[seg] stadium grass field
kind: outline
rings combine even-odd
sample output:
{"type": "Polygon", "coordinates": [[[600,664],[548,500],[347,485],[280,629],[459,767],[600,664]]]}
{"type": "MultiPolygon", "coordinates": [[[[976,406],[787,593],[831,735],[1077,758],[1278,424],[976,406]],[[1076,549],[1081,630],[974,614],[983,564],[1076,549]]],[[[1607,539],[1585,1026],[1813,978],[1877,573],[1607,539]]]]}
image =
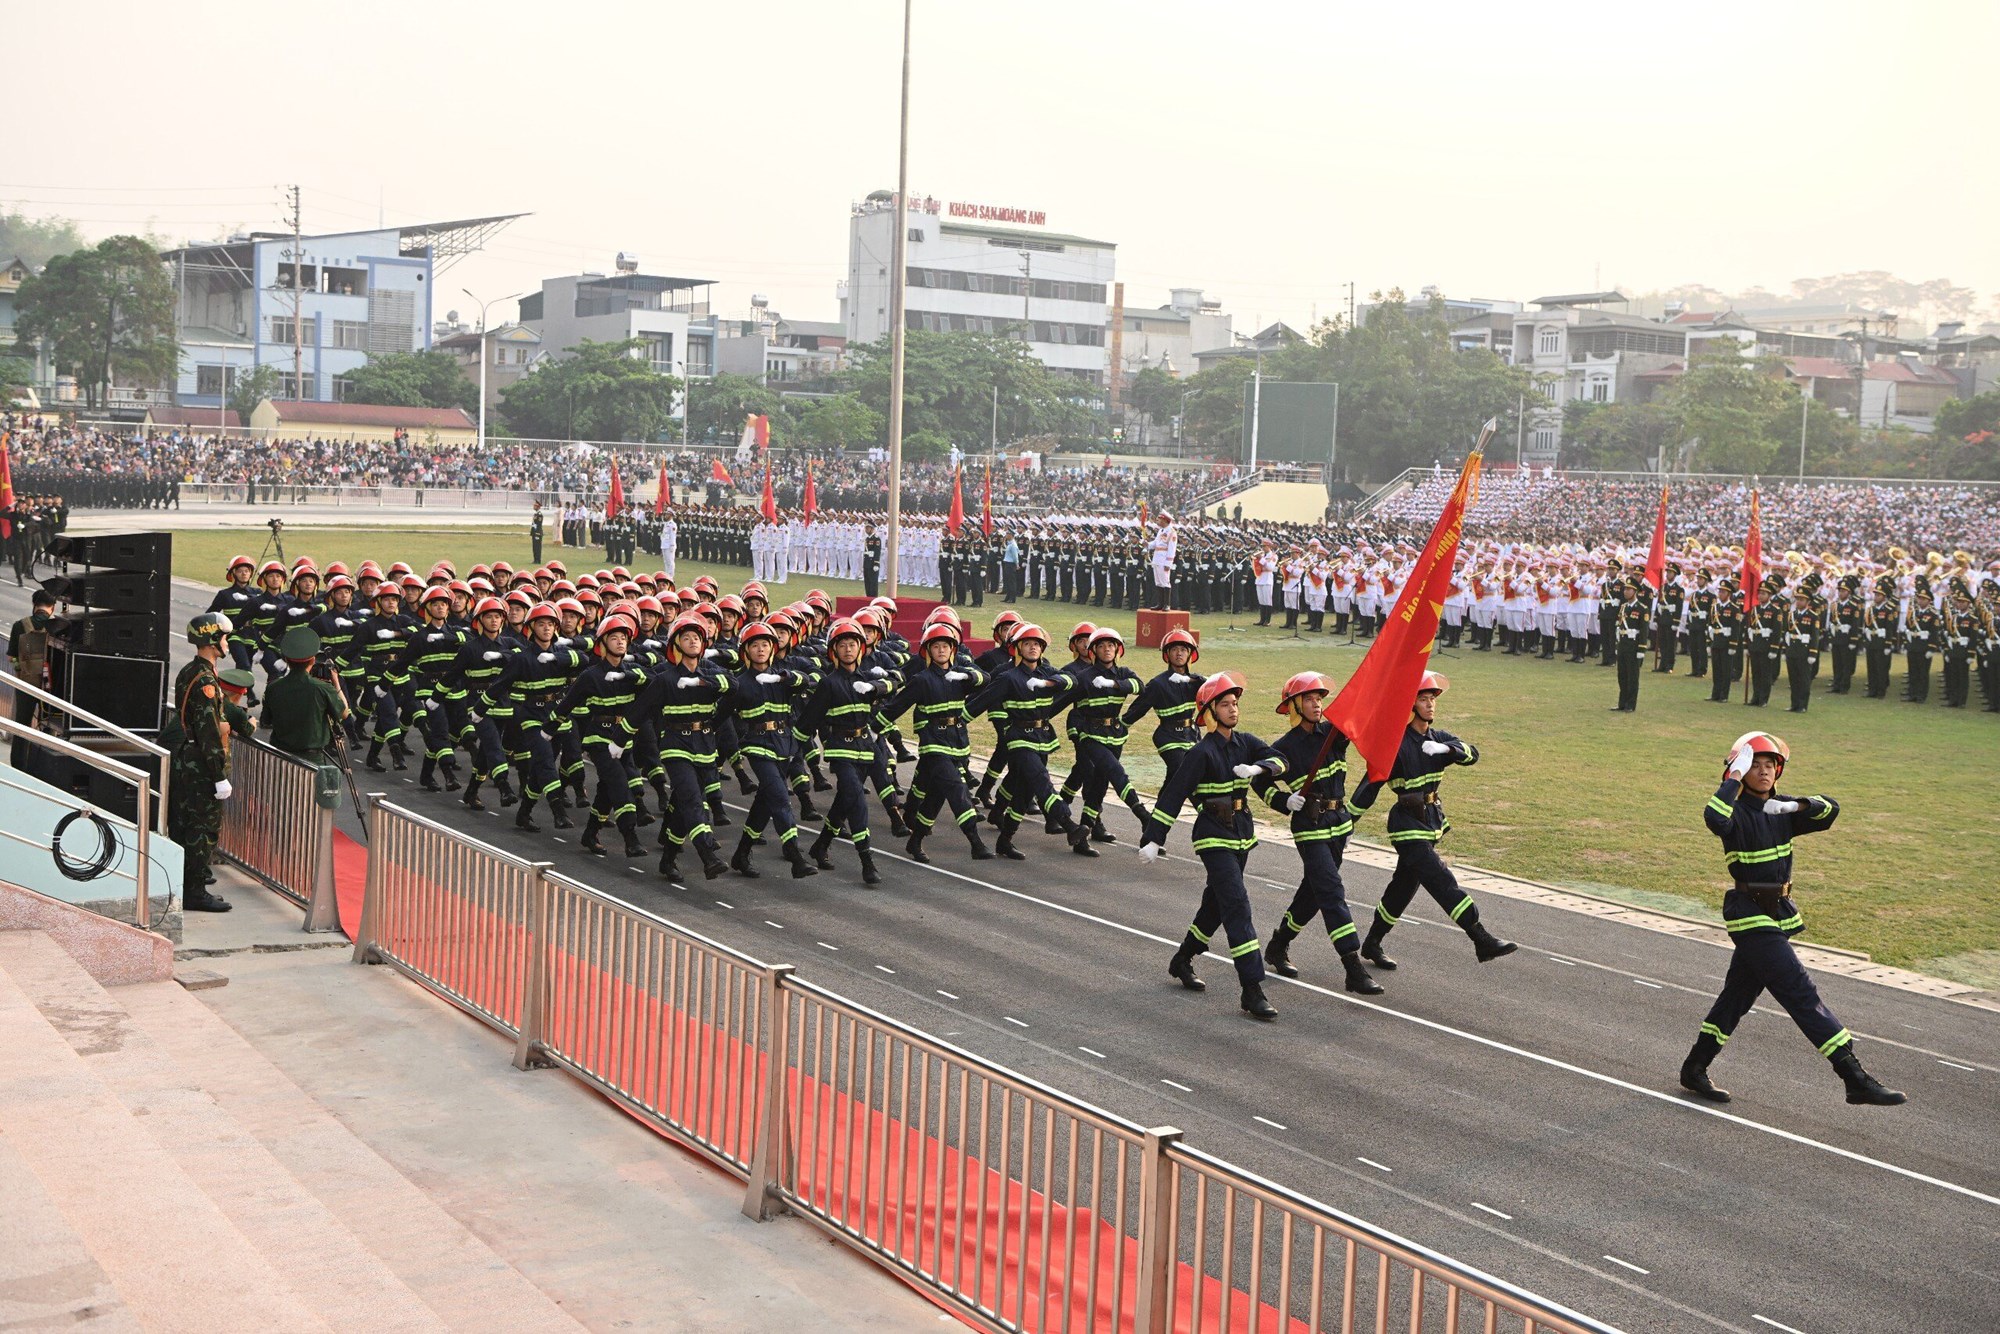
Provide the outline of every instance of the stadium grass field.
{"type": "MultiPolygon", "coordinates": [[[[1452,680],[1439,723],[1480,746],[1481,764],[1449,775],[1443,792],[1453,824],[1445,854],[1512,875],[1713,919],[1726,881],[1718,846],[1700,819],[1730,741],[1745,730],[1771,729],[1789,741],[1796,758],[1782,786],[1793,793],[1829,793],[1842,803],[1836,829],[1801,843],[1796,884],[1810,940],[1868,952],[1873,958],[1978,985],[2000,988],[2000,849],[2000,715],[1940,708],[1934,676],[1931,705],[1900,703],[1902,662],[1887,700],[1828,696],[1824,670],[1809,713],[1792,715],[1782,680],[1769,707],[1757,709],[1708,702],[1708,681],[1646,673],[1637,714],[1616,715],[1614,672],[1594,666],[1504,658],[1496,651],[1435,656],[1432,665],[1452,680]]],[[[1290,673],[1311,668],[1344,682],[1365,649],[1327,634],[1294,639],[1276,627],[1256,629],[1252,615],[1195,617],[1206,669],[1237,668],[1251,680],[1245,726],[1268,738],[1278,729],[1274,690],[1290,673]]],[[[481,561],[529,559],[525,524],[485,528],[287,528],[286,552],[320,561],[405,560],[420,570],[445,557],[461,570],[481,561]]],[[[244,531],[184,530],[175,535],[174,574],[219,585],[223,562],[263,540],[244,531]]],[[[1023,599],[1016,608],[1060,638],[1079,619],[1107,620],[1131,636],[1134,614],[1023,599]]],[[[1155,790],[1163,774],[1140,730],[1127,764],[1141,790],[1155,790]]],[[[797,578],[773,592],[781,599],[817,585],[838,596],[862,591],[851,581],[797,578]]],[[[602,550],[563,549],[550,541],[543,552],[576,570],[599,567],[602,550]]],[[[747,578],[743,568],[682,563],[683,582],[707,572],[732,589],[747,578]]],[[[1358,838],[1381,840],[1380,807],[1362,818],[1358,838]]],[[[1128,661],[1144,676],[1158,669],[1154,653],[1134,649],[1128,661]]],[[[991,596],[972,620],[981,632],[1003,605],[991,596]]],[[[990,742],[991,730],[979,725],[974,745],[990,742]]]]}

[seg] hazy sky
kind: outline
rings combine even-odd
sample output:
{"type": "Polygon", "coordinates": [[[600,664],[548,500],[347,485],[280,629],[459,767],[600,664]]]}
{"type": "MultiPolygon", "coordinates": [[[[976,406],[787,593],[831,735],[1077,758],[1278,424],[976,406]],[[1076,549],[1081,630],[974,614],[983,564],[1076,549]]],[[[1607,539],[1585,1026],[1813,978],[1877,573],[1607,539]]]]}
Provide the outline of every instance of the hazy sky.
{"type": "MultiPolygon", "coordinates": [[[[1728,289],[1867,268],[1958,281],[2000,306],[2000,189],[1989,110],[2000,6],[1988,0],[1927,3],[1407,4],[916,0],[911,163],[913,192],[1046,210],[1049,227],[1116,241],[1129,304],[1162,304],[1171,285],[1200,286],[1238,318],[1304,322],[1345,304],[1345,283],[1516,299],[1615,284],[1637,292],[1695,280],[1728,289]]],[[[723,312],[743,313],[753,290],[793,317],[833,319],[850,203],[894,180],[900,7],[894,0],[727,3],[214,3],[69,2],[10,13],[8,103],[21,136],[0,175],[0,204],[76,217],[91,235],[149,229],[178,240],[278,224],[283,184],[302,183],[308,230],[531,211],[439,285],[444,306],[531,289],[547,274],[609,269],[617,249],[637,251],[647,272],[715,278],[723,312]]]]}

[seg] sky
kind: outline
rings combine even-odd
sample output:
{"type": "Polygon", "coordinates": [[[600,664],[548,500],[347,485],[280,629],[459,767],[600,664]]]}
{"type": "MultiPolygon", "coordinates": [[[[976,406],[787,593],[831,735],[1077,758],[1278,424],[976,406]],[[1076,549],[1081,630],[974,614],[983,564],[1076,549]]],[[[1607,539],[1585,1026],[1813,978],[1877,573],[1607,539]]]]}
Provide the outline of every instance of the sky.
{"type": "MultiPolygon", "coordinates": [[[[1200,287],[1248,328],[1280,318],[1300,327],[1380,288],[1510,299],[1615,286],[1637,293],[1695,281],[1728,291],[1868,268],[1967,284],[2000,308],[2000,183],[1990,137],[1991,53],[2000,49],[2000,4],[1961,0],[1897,7],[1876,3],[1396,4],[1086,0],[914,0],[910,164],[912,194],[1046,211],[1048,228],[1115,241],[1128,306],[1163,305],[1172,286],[1200,287]]],[[[285,185],[301,185],[308,231],[530,212],[440,281],[441,310],[534,290],[545,275],[609,270],[618,250],[637,252],[644,272],[714,279],[720,313],[746,315],[753,292],[793,319],[835,319],[852,203],[895,182],[901,6],[894,0],[741,3],[297,0],[281,5],[72,0],[9,15],[14,51],[89,52],[89,59],[13,59],[7,77],[16,126],[44,125],[0,172],[0,206],[75,218],[90,237],[141,230],[176,242],[280,225],[285,185]]]]}

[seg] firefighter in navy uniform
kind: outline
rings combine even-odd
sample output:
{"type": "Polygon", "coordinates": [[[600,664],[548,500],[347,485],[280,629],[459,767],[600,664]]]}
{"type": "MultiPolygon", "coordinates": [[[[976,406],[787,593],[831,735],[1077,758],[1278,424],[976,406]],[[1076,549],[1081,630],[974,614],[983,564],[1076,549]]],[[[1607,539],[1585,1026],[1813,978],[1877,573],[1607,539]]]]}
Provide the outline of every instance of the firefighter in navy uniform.
{"type": "Polygon", "coordinates": [[[856,851],[865,885],[879,885],[881,878],[873,860],[867,816],[866,784],[878,758],[872,724],[880,682],[858,670],[867,648],[866,634],[856,619],[842,618],[830,624],[827,642],[828,665],[798,714],[800,732],[819,735],[823,754],[834,772],[835,790],[822,830],[809,851],[816,868],[831,871],[830,847],[844,828],[856,851]]]}
{"type": "Polygon", "coordinates": [[[752,850],[768,823],[777,831],[781,855],[789,863],[793,878],[810,878],[818,873],[799,846],[793,799],[786,779],[786,766],[798,756],[793,731],[793,698],[811,692],[817,679],[810,671],[778,662],[782,622],[779,628],[758,619],[743,627],[740,645],[741,669],[734,674],[727,698],[740,736],[739,758],[750,765],[755,775],[755,796],[729,865],[747,878],[760,876],[751,860],[752,850]]]}
{"type": "Polygon", "coordinates": [[[1886,1088],[1863,1070],[1855,1054],[1852,1036],[1828,1010],[1789,941],[1804,929],[1802,916],[1791,896],[1793,840],[1828,829],[1839,815],[1838,804],[1825,796],[1784,797],[1775,790],[1790,756],[1782,739],[1756,731],[1738,738],[1726,759],[1723,780],[1704,808],[1705,824],[1722,842],[1733,886],[1726,892],[1722,913],[1735,950],[1723,986],[1680,1070],[1680,1086],[1704,1100],[1726,1104],[1731,1096],[1711,1082],[1707,1069],[1762,993],[1768,990],[1841,1077],[1849,1104],[1900,1105],[1906,1095],[1886,1088]]]}
{"type": "Polygon", "coordinates": [[[508,753],[525,757],[521,763],[521,799],[514,823],[517,829],[536,833],[533,811],[537,801],[548,801],[553,826],[561,830],[573,827],[563,792],[555,748],[559,726],[555,710],[572,674],[585,665],[582,652],[557,644],[560,612],[552,603],[542,603],[529,613],[527,645],[505,664],[505,671],[485,689],[483,710],[488,716],[503,719],[508,753]]]}
{"type": "Polygon", "coordinates": [[[1253,778],[1252,788],[1276,812],[1288,816],[1291,836],[1303,867],[1300,885],[1265,951],[1266,967],[1289,978],[1299,974],[1289,959],[1289,945],[1317,915],[1322,916],[1345,972],[1346,990],[1374,996],[1384,990],[1362,964],[1357,930],[1347,904],[1340,867],[1354,818],[1343,802],[1349,740],[1322,717],[1323,703],[1332,690],[1332,681],[1317,672],[1302,672],[1287,680],[1276,713],[1292,717],[1292,726],[1272,746],[1286,762],[1284,773],[1253,778]]]}
{"type": "Polygon", "coordinates": [[[1838,595],[1831,612],[1830,643],[1832,658],[1831,694],[1842,695],[1849,693],[1866,627],[1866,608],[1860,593],[1860,576],[1850,573],[1841,576],[1837,583],[1838,595]]]}
{"type": "Polygon", "coordinates": [[[882,715],[885,722],[911,710],[918,745],[916,770],[909,786],[907,803],[909,835],[904,850],[915,862],[928,863],[932,860],[922,847],[942,810],[948,805],[976,860],[992,859],[995,855],[985,844],[978,825],[979,810],[964,782],[964,767],[971,755],[966,701],[986,683],[986,673],[963,656],[959,628],[951,620],[941,619],[926,627],[919,641],[923,667],[912,672],[882,715]]]}
{"type": "MultiPolygon", "coordinates": [[[[1642,586],[1637,579],[1628,578],[1621,583],[1622,600],[1614,611],[1613,625],[1619,694],[1617,704],[1609,711],[1626,712],[1636,711],[1648,625],[1652,619],[1646,599],[1641,597],[1642,586]]],[[[1664,634],[1671,638],[1672,631],[1667,629],[1664,634]]]]}
{"type": "Polygon", "coordinates": [[[1450,827],[1437,793],[1445,769],[1477,763],[1477,747],[1434,726],[1437,699],[1450,686],[1443,674],[1428,670],[1421,676],[1411,715],[1388,779],[1359,784],[1350,804],[1357,809],[1368,810],[1385,786],[1396,796],[1387,818],[1388,837],[1397,852],[1397,863],[1360,950],[1364,959],[1380,968],[1393,971],[1398,965],[1382,951],[1382,943],[1421,886],[1473,942],[1477,960],[1483,963],[1514,953],[1518,945],[1496,937],[1481,923],[1478,908],[1437,854],[1436,843],[1450,827]]]}
{"type": "Polygon", "coordinates": [[[1251,734],[1236,730],[1246,678],[1231,670],[1205,679],[1197,695],[1197,722],[1206,721],[1211,729],[1186,756],[1160,793],[1139,847],[1141,858],[1151,863],[1160,857],[1181,806],[1191,798],[1198,803],[1191,842],[1207,873],[1201,904],[1167,971],[1188,990],[1203,991],[1206,985],[1193,973],[1192,960],[1205,951],[1218,927],[1225,931],[1241,988],[1241,1008],[1255,1019],[1270,1020],[1278,1015],[1262,989],[1265,967],[1243,878],[1248,856],[1257,841],[1246,797],[1251,779],[1283,772],[1286,762],[1275,750],[1251,734]]]}
{"type": "Polygon", "coordinates": [[[1056,704],[1069,706],[1068,727],[1080,771],[1069,780],[1077,785],[1082,801],[1082,814],[1071,840],[1072,853],[1083,856],[1097,856],[1091,841],[1114,841],[1102,825],[1102,807],[1107,792],[1114,793],[1129,808],[1143,831],[1150,814],[1123,766],[1123,751],[1129,730],[1120,713],[1121,702],[1140,693],[1141,681],[1135,672],[1118,662],[1126,648],[1121,634],[1110,626],[1096,627],[1088,638],[1087,658],[1072,665],[1066,673],[1071,683],[1056,704]]]}
{"type": "Polygon", "coordinates": [[[643,673],[625,661],[626,650],[637,630],[636,623],[622,613],[607,616],[598,626],[591,651],[594,657],[570,683],[555,712],[572,720],[584,754],[595,771],[597,782],[579,845],[583,851],[599,856],[606,855],[598,836],[605,826],[615,826],[623,837],[625,855],[631,859],[646,855],[637,835],[637,810],[632,791],[633,769],[625,757],[638,738],[633,716],[638,695],[647,682],[643,673]]]}
{"type": "Polygon", "coordinates": [[[1199,657],[1197,641],[1189,630],[1175,628],[1162,637],[1160,652],[1166,668],[1148,681],[1126,709],[1122,719],[1128,727],[1140,721],[1149,710],[1158,718],[1152,739],[1169,779],[1186,753],[1199,741],[1200,735],[1193,723],[1197,694],[1205,677],[1189,669],[1199,657]]]}
{"type": "Polygon", "coordinates": [[[1009,641],[1013,664],[997,674],[969,701],[968,708],[975,714],[1003,705],[1007,715],[1006,745],[1007,775],[999,790],[998,826],[1001,832],[993,851],[1013,861],[1026,858],[1014,845],[1014,834],[1031,814],[1041,814],[1047,829],[1073,839],[1080,828],[1050,782],[1046,763],[1060,743],[1052,723],[1057,694],[1071,684],[1068,678],[1049,665],[1043,656],[1048,644],[1048,634],[1039,626],[1024,623],[1015,627],[1009,641]]]}

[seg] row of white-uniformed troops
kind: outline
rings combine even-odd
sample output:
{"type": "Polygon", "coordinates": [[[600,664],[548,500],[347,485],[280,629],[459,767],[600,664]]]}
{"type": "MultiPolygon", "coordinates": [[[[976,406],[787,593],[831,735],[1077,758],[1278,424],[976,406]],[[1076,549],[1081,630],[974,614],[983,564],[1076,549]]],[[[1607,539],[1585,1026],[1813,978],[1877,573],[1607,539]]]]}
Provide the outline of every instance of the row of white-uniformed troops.
{"type": "MultiPolygon", "coordinates": [[[[785,583],[790,575],[861,580],[868,533],[865,520],[817,519],[809,524],[797,517],[777,522],[759,521],[751,530],[750,547],[754,577],[766,583],[785,583]]],[[[940,558],[947,535],[943,517],[919,515],[899,524],[898,582],[918,586],[941,587],[940,558]]],[[[1148,561],[1159,580],[1174,562],[1178,535],[1171,522],[1161,525],[1147,540],[1148,561]]],[[[1069,523],[1103,524],[1107,521],[1090,516],[1046,516],[1040,520],[1056,536],[1069,523]]],[[[885,531],[877,524],[875,536],[884,542],[883,559],[887,559],[885,531]]],[[[976,520],[967,519],[966,535],[977,535],[976,520]]],[[[672,541],[663,537],[663,549],[672,541]]]]}

